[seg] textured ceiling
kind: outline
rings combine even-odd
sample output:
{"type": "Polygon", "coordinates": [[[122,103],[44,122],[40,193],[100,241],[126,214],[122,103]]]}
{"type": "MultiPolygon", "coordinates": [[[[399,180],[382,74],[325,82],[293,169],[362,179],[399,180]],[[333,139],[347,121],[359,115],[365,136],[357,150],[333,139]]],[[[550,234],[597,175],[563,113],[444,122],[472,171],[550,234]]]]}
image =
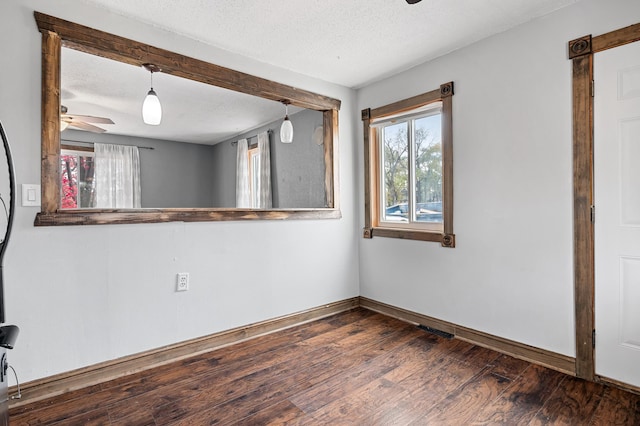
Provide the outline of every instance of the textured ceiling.
{"type": "MultiPolygon", "coordinates": [[[[141,22],[265,63],[347,87],[358,88],[574,3],[580,0],[424,0],[411,6],[403,0],[82,0],[86,3],[141,22]]],[[[159,73],[154,75],[154,85],[163,105],[163,123],[156,127],[142,125],[140,107],[149,85],[149,74],[141,69],[74,52],[63,53],[62,86],[62,102],[72,114],[85,114],[112,118],[116,124],[102,126],[110,133],[209,144],[230,138],[282,117],[284,108],[278,103],[202,85],[159,73]]]]}
{"type": "Polygon", "coordinates": [[[579,0],[425,0],[411,6],[404,0],[179,0],[84,0],[112,11],[250,58],[348,87],[359,87],[419,64],[573,3],[579,0]]]}
{"type": "MultiPolygon", "coordinates": [[[[277,102],[161,73],[153,73],[153,86],[162,104],[163,116],[161,126],[151,126],[143,124],[141,118],[142,103],[151,85],[149,72],[142,68],[69,49],[63,47],[61,58],[61,102],[68,110],[68,114],[88,115],[109,118],[116,124],[97,124],[111,134],[116,134],[204,144],[215,144],[260,126],[284,118],[284,106],[277,102]]],[[[289,110],[293,114],[301,109],[291,106],[289,110]]]]}

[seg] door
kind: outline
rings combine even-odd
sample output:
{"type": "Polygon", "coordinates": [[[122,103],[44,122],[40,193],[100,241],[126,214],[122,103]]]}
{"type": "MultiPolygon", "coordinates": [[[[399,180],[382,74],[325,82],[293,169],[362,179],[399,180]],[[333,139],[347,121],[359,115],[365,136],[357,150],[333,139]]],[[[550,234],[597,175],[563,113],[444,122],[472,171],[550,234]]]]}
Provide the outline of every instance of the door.
{"type": "Polygon", "coordinates": [[[595,208],[595,313],[596,335],[595,367],[597,375],[635,386],[640,388],[640,41],[594,54],[594,200],[595,208]]]}

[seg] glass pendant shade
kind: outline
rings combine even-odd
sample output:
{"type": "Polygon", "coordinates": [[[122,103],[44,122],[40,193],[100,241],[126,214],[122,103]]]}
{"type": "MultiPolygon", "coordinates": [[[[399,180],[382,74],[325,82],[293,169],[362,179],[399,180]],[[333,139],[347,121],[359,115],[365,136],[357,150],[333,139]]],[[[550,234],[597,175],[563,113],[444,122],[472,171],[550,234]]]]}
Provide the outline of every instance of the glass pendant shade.
{"type": "Polygon", "coordinates": [[[293,139],[293,127],[291,122],[288,117],[289,116],[286,116],[281,126],[280,132],[281,142],[284,143],[292,143],[293,139]]]}
{"type": "Polygon", "coordinates": [[[145,99],[142,107],[142,111],[143,119],[144,123],[151,125],[158,125],[161,123],[162,115],[162,108],[158,97],[153,88],[150,89],[145,99]]]}
{"type": "Polygon", "coordinates": [[[284,120],[281,126],[280,133],[281,143],[292,143],[293,139],[293,126],[288,116],[288,106],[285,102],[285,115],[284,120]]]}

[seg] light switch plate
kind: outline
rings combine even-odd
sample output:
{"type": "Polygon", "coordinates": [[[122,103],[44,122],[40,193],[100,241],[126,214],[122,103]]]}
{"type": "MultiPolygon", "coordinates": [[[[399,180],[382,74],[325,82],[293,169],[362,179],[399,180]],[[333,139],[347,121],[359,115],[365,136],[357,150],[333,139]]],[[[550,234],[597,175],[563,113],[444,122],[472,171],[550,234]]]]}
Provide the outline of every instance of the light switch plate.
{"type": "Polygon", "coordinates": [[[41,186],[36,184],[22,184],[22,206],[41,206],[41,186]]]}

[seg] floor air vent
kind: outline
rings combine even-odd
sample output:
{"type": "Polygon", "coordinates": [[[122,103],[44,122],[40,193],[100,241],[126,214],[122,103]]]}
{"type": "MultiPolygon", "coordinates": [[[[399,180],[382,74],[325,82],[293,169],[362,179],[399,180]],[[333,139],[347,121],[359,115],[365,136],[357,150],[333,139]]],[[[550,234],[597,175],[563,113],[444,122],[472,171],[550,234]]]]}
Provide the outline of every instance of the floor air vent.
{"type": "Polygon", "coordinates": [[[423,330],[437,335],[447,339],[451,339],[454,338],[454,335],[440,330],[436,329],[423,325],[418,325],[418,329],[419,328],[423,330]]]}

